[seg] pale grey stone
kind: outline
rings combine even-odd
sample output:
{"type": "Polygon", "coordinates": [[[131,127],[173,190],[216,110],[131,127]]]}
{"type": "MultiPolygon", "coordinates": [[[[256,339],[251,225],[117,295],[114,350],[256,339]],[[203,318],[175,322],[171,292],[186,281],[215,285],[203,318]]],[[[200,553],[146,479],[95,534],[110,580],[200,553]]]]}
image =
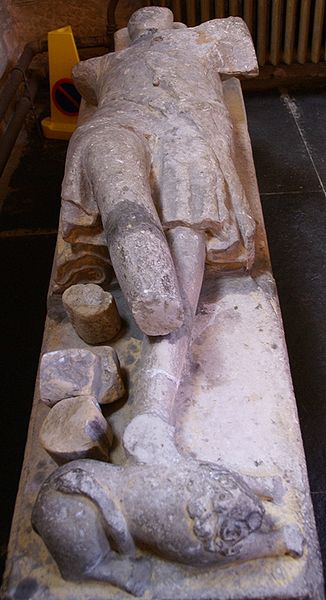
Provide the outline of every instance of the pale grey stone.
{"type": "Polygon", "coordinates": [[[115,51],[119,51],[124,49],[129,46],[130,42],[129,33],[128,34],[128,29],[129,28],[125,27],[118,30],[114,33],[114,47],[115,51]]]}
{"type": "Polygon", "coordinates": [[[66,241],[76,245],[81,238],[95,244],[108,245],[111,260],[122,290],[138,325],[148,335],[165,335],[181,327],[184,316],[175,269],[163,231],[181,225],[205,232],[209,238],[221,236],[230,242],[210,252],[209,262],[221,262],[221,256],[237,238],[238,246],[243,253],[242,263],[249,268],[253,264],[255,224],[233,160],[233,139],[232,126],[224,100],[220,73],[241,73],[253,76],[257,71],[257,63],[250,35],[243,21],[237,18],[217,19],[190,29],[173,23],[173,14],[167,8],[149,7],[134,13],[128,25],[129,46],[125,31],[117,35],[119,51],[80,63],[73,70],[75,83],[87,102],[97,107],[88,121],[79,126],[70,142],[62,191],[63,234],[66,241]]]}
{"type": "MultiPolygon", "coordinates": [[[[139,415],[144,412],[161,418],[153,421],[157,429],[161,419],[167,423],[173,421],[175,410],[174,402],[181,378],[191,337],[192,326],[204,273],[205,251],[205,239],[204,235],[189,228],[179,226],[168,232],[167,236],[178,278],[185,312],[185,318],[182,327],[177,331],[158,339],[144,337],[138,367],[138,375],[132,400],[137,412],[136,425],[133,420],[127,427],[123,436],[123,443],[128,455],[136,460],[142,455],[141,462],[152,461],[153,444],[148,439],[148,419],[140,419],[139,415]],[[148,440],[149,446],[148,453],[144,452],[144,440],[148,440]],[[143,426],[145,431],[140,432],[143,426]]],[[[169,444],[168,437],[166,441],[169,444]]]]}
{"type": "Polygon", "coordinates": [[[66,398],[52,408],[44,421],[40,431],[40,441],[43,447],[58,465],[80,458],[89,458],[101,460],[108,460],[108,452],[112,442],[112,432],[109,425],[96,404],[96,399],[91,396],[79,396],[71,398],[66,398]]]}
{"type": "Polygon", "coordinates": [[[159,416],[154,414],[145,413],[137,416],[133,419],[126,429],[123,436],[123,443],[128,457],[137,463],[146,464],[170,464],[174,462],[180,462],[180,455],[177,450],[175,443],[175,429],[159,416]]]}
{"type": "Polygon", "coordinates": [[[219,563],[225,565],[230,561],[286,555],[299,558],[303,552],[303,537],[296,525],[279,528],[271,517],[266,518],[263,504],[238,475],[212,464],[180,460],[176,465],[153,465],[122,468],[93,461],[76,461],[55,472],[43,485],[33,510],[33,526],[42,537],[51,553],[55,558],[63,578],[70,580],[96,580],[110,582],[138,597],[151,588],[151,562],[145,559],[136,559],[136,546],[139,545],[170,560],[192,565],[197,570],[219,563]]]}
{"type": "MultiPolygon", "coordinates": [[[[30,510],[40,484],[53,470],[52,461],[46,461],[35,436],[47,410],[36,396],[27,451],[11,538],[5,592],[11,598],[18,596],[25,580],[34,582],[33,600],[68,600],[84,596],[104,600],[128,597],[119,587],[136,595],[145,592],[148,599],[164,600],[168,597],[180,600],[245,600],[259,598],[278,600],[323,600],[322,572],[304,457],[276,293],[269,263],[267,245],[239,82],[231,79],[223,83],[223,92],[233,126],[235,163],[257,225],[255,261],[251,276],[206,272],[197,313],[192,322],[191,339],[179,385],[170,377],[172,404],[167,397],[160,414],[156,414],[153,403],[137,405],[142,395],[133,396],[138,373],[135,363],[141,337],[120,296],[119,310],[128,324],[127,334],[114,342],[131,388],[131,395],[127,403],[109,417],[117,439],[110,456],[114,466],[89,460],[67,465],[43,485],[33,519],[66,577],[76,577],[76,581],[63,583],[56,566],[46,551],[41,539],[30,531],[30,510]],[[207,463],[218,463],[217,470],[231,474],[238,472],[265,511],[262,525],[245,538],[244,549],[247,560],[230,560],[225,564],[218,562],[199,567],[165,558],[178,542],[169,532],[182,530],[181,514],[188,494],[182,479],[187,469],[207,463]],[[128,425],[131,438],[142,437],[126,462],[120,438],[128,425]],[[131,523],[135,508],[141,509],[139,542],[135,523],[131,523]],[[179,493],[175,504],[171,492],[175,481],[179,493]],[[85,573],[89,565],[97,563],[94,571],[85,573]],[[95,580],[80,582],[80,578],[93,576],[95,580]],[[270,555],[254,560],[257,553],[270,555]],[[131,558],[135,549],[140,561],[131,558]],[[118,554],[109,554],[111,545],[118,554]],[[132,461],[147,463],[132,466],[132,461]],[[148,463],[152,450],[153,464],[148,463]],[[131,507],[124,505],[128,497],[131,507]],[[157,547],[159,537],[163,547],[157,547]]],[[[45,351],[70,347],[75,338],[70,325],[58,313],[46,322],[45,351]]],[[[191,543],[195,538],[194,527],[199,537],[210,533],[197,515],[201,502],[188,505],[193,517],[187,512],[188,534],[192,523],[191,543]]],[[[203,498],[211,481],[205,479],[200,488],[203,498]]],[[[161,388],[167,390],[167,379],[161,388]]]]}
{"type": "Polygon", "coordinates": [[[70,287],[63,293],[62,299],[64,307],[73,326],[80,337],[89,344],[94,345],[109,341],[116,336],[121,327],[121,320],[113,297],[109,292],[105,292],[99,285],[93,284],[78,284],[70,287]]]}

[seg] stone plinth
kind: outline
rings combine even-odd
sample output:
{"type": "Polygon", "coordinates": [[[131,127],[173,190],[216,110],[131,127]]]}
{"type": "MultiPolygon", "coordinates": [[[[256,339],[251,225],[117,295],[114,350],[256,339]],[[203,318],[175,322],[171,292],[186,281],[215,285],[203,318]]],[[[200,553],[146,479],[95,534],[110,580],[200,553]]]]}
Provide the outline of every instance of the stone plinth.
{"type": "MultiPolygon", "coordinates": [[[[233,123],[239,173],[257,223],[256,259],[251,275],[233,271],[218,273],[209,267],[206,273],[193,329],[192,342],[176,401],[177,410],[175,422],[177,446],[181,454],[229,468],[254,481],[255,477],[276,478],[280,482],[278,497],[271,508],[279,526],[296,524],[306,540],[302,557],[280,556],[200,569],[152,557],[153,576],[151,585],[145,596],[147,600],[173,598],[180,600],[323,599],[322,571],[300,432],[275,284],[272,275],[240,88],[236,80],[228,80],[224,85],[225,98],[233,123]]],[[[127,599],[130,595],[109,584],[64,582],[41,539],[32,531],[30,522],[32,507],[41,483],[57,467],[41,448],[38,439],[40,427],[49,410],[39,399],[37,386],[22,475],[11,536],[4,590],[6,600],[25,597],[35,600],[67,600],[87,598],[92,600],[127,599]]],[[[120,440],[126,427],[137,411],[132,401],[137,375],[136,362],[140,352],[142,335],[134,325],[120,292],[114,290],[120,315],[127,325],[123,333],[113,344],[130,385],[128,401],[108,418],[116,440],[110,454],[111,463],[123,465],[126,459],[120,440]]],[[[58,301],[53,304],[50,293],[51,316],[47,320],[42,353],[71,348],[87,348],[86,344],[77,336],[58,301]]]]}

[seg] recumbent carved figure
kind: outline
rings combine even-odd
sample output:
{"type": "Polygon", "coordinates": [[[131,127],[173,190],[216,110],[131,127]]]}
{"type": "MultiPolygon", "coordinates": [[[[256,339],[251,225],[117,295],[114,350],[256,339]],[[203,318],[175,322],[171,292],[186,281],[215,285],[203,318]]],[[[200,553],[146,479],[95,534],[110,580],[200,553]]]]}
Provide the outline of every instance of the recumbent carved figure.
{"type": "Polygon", "coordinates": [[[119,282],[137,324],[146,335],[166,335],[155,344],[150,338],[144,338],[142,356],[147,371],[134,400],[141,414],[127,426],[123,441],[130,463],[124,466],[110,465],[96,461],[80,460],[61,467],[43,484],[33,512],[33,525],[45,542],[65,578],[79,581],[86,579],[106,581],[139,596],[150,586],[152,555],[200,568],[233,561],[289,554],[294,557],[302,555],[303,537],[295,525],[279,528],[265,512],[264,500],[274,500],[271,488],[266,492],[264,482],[252,479],[248,485],[243,477],[215,465],[181,457],[172,441],[166,456],[160,461],[161,446],[149,456],[150,445],[143,424],[149,416],[151,428],[166,433],[189,341],[203,276],[205,263],[242,255],[248,269],[254,260],[255,224],[233,161],[232,125],[224,102],[220,74],[256,73],[257,64],[250,36],[241,18],[217,19],[191,29],[174,24],[172,12],[161,7],[138,10],[131,18],[128,27],[130,45],[123,50],[79,64],[74,70],[76,84],[88,103],[97,106],[90,118],[77,129],[70,143],[63,187],[62,221],[64,238],[72,244],[93,244],[107,247],[119,282]],[[170,354],[171,374],[164,371],[168,383],[153,387],[153,372],[159,372],[163,358],[170,354]]]}

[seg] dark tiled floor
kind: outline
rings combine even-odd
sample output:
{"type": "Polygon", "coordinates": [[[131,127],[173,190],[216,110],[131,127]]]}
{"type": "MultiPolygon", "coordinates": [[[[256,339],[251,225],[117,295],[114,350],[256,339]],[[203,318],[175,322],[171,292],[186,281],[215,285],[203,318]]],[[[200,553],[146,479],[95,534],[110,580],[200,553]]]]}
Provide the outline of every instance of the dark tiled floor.
{"type": "MultiPolygon", "coordinates": [[[[325,311],[326,281],[326,199],[323,187],[326,181],[325,162],[326,130],[326,90],[313,93],[300,93],[289,96],[284,93],[247,94],[246,99],[249,125],[267,229],[274,272],[278,287],[306,454],[316,518],[324,560],[326,565],[326,324],[325,311]]],[[[1,331],[5,349],[4,357],[1,432],[3,473],[1,479],[1,504],[4,527],[0,527],[0,542],[3,559],[20,471],[46,310],[45,301],[56,236],[41,236],[1,239],[2,297],[3,302],[1,331]]],[[[2,229],[46,227],[51,229],[57,222],[65,143],[47,142],[43,147],[35,136],[13,177],[11,193],[7,197],[2,218],[2,229]]]]}
{"type": "Polygon", "coordinates": [[[326,187],[326,151],[325,142],[326,120],[326,95],[324,90],[318,90],[313,94],[308,95],[303,93],[296,94],[295,98],[298,109],[298,117],[299,127],[302,128],[304,138],[306,139],[308,147],[317,170],[324,187],[326,187]]]}
{"type": "Polygon", "coordinates": [[[35,130],[30,139],[30,143],[16,170],[13,175],[10,183],[11,187],[0,215],[0,227],[2,231],[18,228],[34,229],[39,228],[57,228],[60,207],[61,187],[67,143],[63,141],[41,141],[35,130]]]}
{"type": "Polygon", "coordinates": [[[326,90],[309,93],[247,95],[246,100],[248,119],[269,244],[274,275],[276,279],[282,312],[293,380],[297,402],[319,537],[322,551],[326,581],[326,313],[325,309],[326,291],[326,197],[325,193],[326,169],[326,90]]]}
{"type": "Polygon", "coordinates": [[[271,93],[247,95],[246,100],[246,106],[255,162],[257,166],[257,174],[260,193],[279,193],[301,191],[319,191],[321,187],[314,167],[307,155],[307,149],[291,112],[287,106],[288,102],[287,94],[281,96],[276,92],[271,93]]]}
{"type": "Polygon", "coordinates": [[[1,395],[1,414],[0,429],[1,451],[0,502],[1,508],[0,541],[0,574],[4,566],[6,548],[23,457],[36,375],[46,313],[46,296],[55,246],[56,236],[41,236],[21,238],[0,239],[1,268],[1,323],[0,327],[2,344],[1,395]]]}

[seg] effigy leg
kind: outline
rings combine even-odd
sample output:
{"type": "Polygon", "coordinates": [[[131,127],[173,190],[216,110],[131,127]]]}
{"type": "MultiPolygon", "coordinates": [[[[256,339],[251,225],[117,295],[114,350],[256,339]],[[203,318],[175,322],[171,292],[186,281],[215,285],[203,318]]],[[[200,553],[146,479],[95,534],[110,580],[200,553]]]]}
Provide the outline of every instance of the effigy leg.
{"type": "Polygon", "coordinates": [[[140,329],[148,335],[164,335],[179,328],[183,321],[183,310],[177,278],[169,248],[152,200],[149,179],[151,163],[145,140],[131,130],[109,126],[104,137],[96,136],[96,144],[90,140],[85,159],[85,168],[101,215],[103,227],[106,234],[110,257],[119,283],[133,315],[140,329]]]}
{"type": "Polygon", "coordinates": [[[129,456],[140,462],[155,462],[159,457],[160,461],[164,460],[163,445],[166,452],[166,458],[176,460],[178,455],[173,440],[173,425],[174,402],[180,381],[191,337],[193,320],[196,310],[204,273],[205,251],[205,234],[181,226],[167,232],[167,236],[177,273],[185,312],[185,318],[182,327],[177,331],[159,339],[144,337],[138,373],[137,386],[132,401],[137,415],[126,428],[123,439],[125,448],[129,456]],[[156,443],[148,437],[154,429],[157,437],[156,443]],[[160,456],[155,456],[158,450],[160,456]],[[161,443],[157,443],[159,437],[161,443]],[[148,444],[148,452],[145,451],[148,444]]]}
{"type": "Polygon", "coordinates": [[[32,520],[34,528],[43,539],[49,551],[56,562],[63,578],[70,581],[83,581],[90,580],[105,581],[126,591],[136,596],[142,595],[149,583],[151,575],[151,566],[147,560],[134,558],[134,545],[131,539],[127,540],[124,534],[123,515],[115,509],[114,503],[109,496],[104,499],[105,503],[112,510],[107,511],[108,517],[103,528],[103,520],[95,503],[91,501],[92,489],[90,478],[86,480],[82,492],[86,495],[77,495],[77,490],[73,488],[73,480],[61,490],[59,485],[60,478],[56,477],[50,481],[44,484],[33,510],[32,520]],[[119,551],[119,536],[121,546],[119,551]]]}

